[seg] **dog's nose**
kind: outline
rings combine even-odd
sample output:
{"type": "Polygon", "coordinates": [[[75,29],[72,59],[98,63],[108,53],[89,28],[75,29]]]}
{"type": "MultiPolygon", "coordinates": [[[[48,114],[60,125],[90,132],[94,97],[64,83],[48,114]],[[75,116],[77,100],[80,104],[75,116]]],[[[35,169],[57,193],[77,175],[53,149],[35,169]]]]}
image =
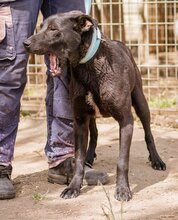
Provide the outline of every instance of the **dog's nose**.
{"type": "Polygon", "coordinates": [[[31,40],[27,39],[23,42],[23,43],[26,48],[28,48],[30,46],[31,42],[31,40]]]}

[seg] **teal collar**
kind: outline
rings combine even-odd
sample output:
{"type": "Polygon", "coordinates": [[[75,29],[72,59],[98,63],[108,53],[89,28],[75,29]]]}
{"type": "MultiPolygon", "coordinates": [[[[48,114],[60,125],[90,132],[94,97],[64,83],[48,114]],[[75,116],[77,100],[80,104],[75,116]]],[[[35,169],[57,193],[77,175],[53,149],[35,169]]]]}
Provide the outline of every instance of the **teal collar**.
{"type": "Polygon", "coordinates": [[[82,58],[79,63],[82,64],[86,63],[87,62],[94,56],[98,49],[101,41],[101,33],[98,27],[96,28],[94,27],[92,39],[90,47],[89,47],[87,52],[85,56],[85,57],[82,58]]]}
{"type": "Polygon", "coordinates": [[[88,16],[90,14],[91,8],[92,0],[86,0],[84,1],[85,7],[85,12],[88,16]]]}

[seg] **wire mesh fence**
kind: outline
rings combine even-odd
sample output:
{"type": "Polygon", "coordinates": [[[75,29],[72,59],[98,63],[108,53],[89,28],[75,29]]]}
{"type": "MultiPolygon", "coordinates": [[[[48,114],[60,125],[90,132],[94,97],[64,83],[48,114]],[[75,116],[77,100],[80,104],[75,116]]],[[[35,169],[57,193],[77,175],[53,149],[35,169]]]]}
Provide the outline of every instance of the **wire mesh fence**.
{"type": "MultiPolygon", "coordinates": [[[[153,0],[155,1],[147,0],[95,0],[92,5],[91,14],[98,20],[99,26],[103,33],[112,39],[123,41],[131,50],[135,60],[141,72],[143,82],[144,92],[149,102],[151,109],[167,110],[172,111],[178,111],[178,27],[178,0],[153,0]]],[[[30,101],[34,100],[42,102],[44,101],[45,93],[45,67],[42,57],[32,56],[28,67],[28,82],[22,99],[23,103],[22,107],[25,105],[29,105],[30,101]]]]}

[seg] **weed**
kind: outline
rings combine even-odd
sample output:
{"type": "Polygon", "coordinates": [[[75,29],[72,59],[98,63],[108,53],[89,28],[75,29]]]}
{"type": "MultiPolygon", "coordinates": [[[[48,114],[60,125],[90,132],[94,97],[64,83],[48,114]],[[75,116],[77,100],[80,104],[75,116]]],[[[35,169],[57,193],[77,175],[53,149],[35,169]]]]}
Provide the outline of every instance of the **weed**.
{"type": "MultiPolygon", "coordinates": [[[[112,204],[110,198],[109,191],[108,193],[102,184],[102,187],[108,202],[108,205],[103,204],[102,207],[101,207],[104,214],[107,220],[116,220],[116,219],[118,220],[118,217],[117,219],[114,213],[112,204]]],[[[120,211],[120,220],[123,220],[123,202],[124,204],[123,200],[120,204],[121,204],[120,211]]]]}
{"type": "Polygon", "coordinates": [[[45,199],[47,194],[48,194],[49,190],[47,190],[47,192],[43,194],[42,194],[38,192],[33,193],[32,197],[35,202],[37,202],[41,201],[45,199]]]}

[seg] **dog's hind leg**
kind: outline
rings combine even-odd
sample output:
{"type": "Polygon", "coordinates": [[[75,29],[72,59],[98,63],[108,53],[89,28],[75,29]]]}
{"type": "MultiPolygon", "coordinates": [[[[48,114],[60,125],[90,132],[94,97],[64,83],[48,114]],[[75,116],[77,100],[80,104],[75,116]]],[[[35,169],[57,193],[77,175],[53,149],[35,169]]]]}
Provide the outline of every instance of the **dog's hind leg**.
{"type": "Polygon", "coordinates": [[[98,133],[97,127],[96,125],[96,121],[95,117],[91,116],[89,124],[90,137],[88,150],[87,151],[87,155],[85,160],[85,164],[89,166],[92,166],[95,158],[96,158],[96,154],[95,151],[97,143],[98,133]]]}
{"type": "Polygon", "coordinates": [[[150,113],[149,109],[148,104],[142,90],[141,82],[139,83],[137,83],[132,93],[132,104],[136,112],[136,113],[140,119],[144,129],[145,133],[145,139],[149,153],[149,159],[151,162],[152,167],[157,170],[166,170],[166,165],[162,160],[159,155],[156,149],[156,148],[150,126],[150,113]]]}

